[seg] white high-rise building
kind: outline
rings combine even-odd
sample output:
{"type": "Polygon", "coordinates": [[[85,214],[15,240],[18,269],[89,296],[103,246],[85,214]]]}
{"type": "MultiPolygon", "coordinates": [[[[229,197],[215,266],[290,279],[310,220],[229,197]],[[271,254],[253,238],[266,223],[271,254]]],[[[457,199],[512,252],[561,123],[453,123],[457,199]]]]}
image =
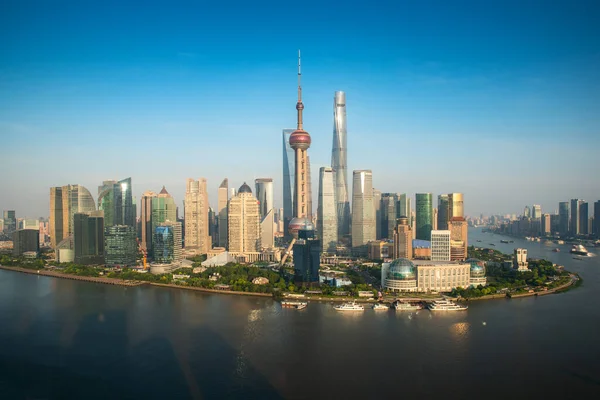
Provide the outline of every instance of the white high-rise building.
{"type": "Polygon", "coordinates": [[[319,173],[318,211],[318,217],[317,224],[318,234],[322,244],[323,252],[332,254],[336,252],[338,236],[338,229],[337,206],[335,195],[334,175],[332,167],[321,167],[319,173]]]}
{"type": "Polygon", "coordinates": [[[373,204],[372,170],[355,170],[353,173],[353,186],[352,209],[352,247],[355,248],[366,245],[370,241],[376,240],[375,208],[373,204]]]}
{"type": "Polygon", "coordinates": [[[261,218],[264,218],[274,206],[273,203],[273,180],[270,178],[260,178],[255,180],[256,197],[259,202],[261,218]]]}
{"type": "Polygon", "coordinates": [[[531,217],[534,219],[540,219],[542,215],[541,208],[541,206],[536,204],[535,203],[532,207],[532,213],[531,217]]]}
{"type": "Polygon", "coordinates": [[[240,188],[236,196],[229,200],[228,209],[228,251],[237,253],[256,252],[261,250],[261,223],[259,205],[257,200],[253,195],[250,187],[245,182],[240,188]]]}
{"type": "Polygon", "coordinates": [[[206,179],[200,178],[199,180],[187,179],[186,186],[186,191],[184,203],[185,233],[185,247],[189,249],[196,249],[202,254],[207,253],[210,248],[208,214],[209,209],[207,187],[206,179]]]}
{"type": "Polygon", "coordinates": [[[527,257],[527,250],[528,249],[518,248],[514,250],[514,265],[517,269],[519,271],[527,271],[529,270],[528,266],[527,257]]]}
{"type": "Polygon", "coordinates": [[[431,261],[451,261],[451,230],[431,230],[431,261]]]}

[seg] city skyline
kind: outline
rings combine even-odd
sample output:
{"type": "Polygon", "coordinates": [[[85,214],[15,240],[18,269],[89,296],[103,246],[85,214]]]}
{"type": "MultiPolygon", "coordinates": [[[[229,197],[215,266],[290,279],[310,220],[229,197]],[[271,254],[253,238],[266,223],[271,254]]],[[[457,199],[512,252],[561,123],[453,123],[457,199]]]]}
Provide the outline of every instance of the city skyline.
{"type": "MultiPolygon", "coordinates": [[[[281,207],[281,130],[295,125],[289,92],[296,84],[289,74],[295,49],[302,48],[311,74],[305,81],[308,125],[312,138],[312,172],[331,163],[331,97],[337,90],[347,93],[348,143],[348,170],[371,169],[374,175],[373,186],[383,193],[464,193],[468,199],[466,215],[518,213],[523,204],[540,204],[543,210],[554,210],[559,202],[570,198],[599,199],[598,184],[586,176],[599,165],[593,151],[600,145],[600,119],[592,105],[599,101],[600,57],[589,39],[597,36],[599,28],[584,7],[557,1],[539,14],[534,3],[510,2],[495,6],[471,8],[471,14],[464,16],[446,3],[402,5],[402,24],[375,8],[313,21],[312,35],[301,38],[284,28],[289,5],[277,10],[257,9],[252,13],[269,28],[248,30],[243,7],[233,12],[228,24],[200,23],[197,18],[225,12],[217,5],[183,15],[149,7],[136,26],[140,35],[126,35],[135,10],[106,8],[91,14],[80,4],[67,14],[43,5],[33,8],[16,2],[0,30],[9,39],[2,44],[0,113],[0,128],[11,173],[0,176],[0,185],[12,189],[0,192],[0,209],[18,209],[21,216],[48,216],[47,188],[77,183],[91,189],[104,180],[122,176],[133,176],[133,195],[139,200],[143,192],[167,186],[181,207],[187,176],[206,176],[210,202],[215,206],[219,182],[229,177],[234,187],[260,177],[274,178],[275,207],[281,207]],[[451,174],[438,173],[450,153],[463,155],[465,163],[454,162],[451,174]],[[131,157],[111,149],[125,139],[131,140],[131,157]],[[428,11],[434,6],[449,18],[432,23],[428,11]],[[358,23],[373,12],[379,14],[379,26],[358,23]],[[542,156],[549,162],[527,162],[527,174],[516,160],[528,160],[542,156]],[[140,158],[161,155],[162,163],[139,163],[140,158]],[[233,163],[222,162],[224,157],[249,163],[242,171],[233,163]],[[118,13],[109,33],[101,20],[118,13]],[[88,161],[91,153],[102,156],[101,169],[88,161]],[[165,22],[158,31],[149,20],[155,17],[165,22]],[[332,29],[340,21],[354,29],[332,29]],[[563,146],[566,138],[582,146],[563,146]],[[215,36],[215,41],[196,40],[206,35],[215,36]],[[42,155],[58,153],[70,156],[50,158],[42,155]],[[568,168],[552,160],[570,160],[568,168]],[[127,38],[120,48],[109,44],[127,38]],[[177,150],[167,154],[161,152],[166,146],[177,150]],[[23,157],[21,149],[39,157],[23,157]],[[419,172],[398,175],[397,170],[419,172]],[[412,151],[425,145],[427,152],[412,151]],[[56,35],[43,34],[51,29],[56,35]]],[[[316,201],[317,185],[312,179],[312,201],[316,201]]]]}

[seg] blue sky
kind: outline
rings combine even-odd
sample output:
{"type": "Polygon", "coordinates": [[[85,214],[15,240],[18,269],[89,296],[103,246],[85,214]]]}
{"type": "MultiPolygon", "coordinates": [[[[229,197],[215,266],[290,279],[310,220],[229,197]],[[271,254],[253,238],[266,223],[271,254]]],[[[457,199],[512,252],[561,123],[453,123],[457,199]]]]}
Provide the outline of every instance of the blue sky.
{"type": "Polygon", "coordinates": [[[545,211],[556,210],[558,201],[579,197],[591,201],[600,200],[599,155],[600,145],[600,3],[596,1],[451,1],[441,0],[362,2],[303,1],[299,7],[289,2],[172,2],[7,1],[0,3],[0,131],[3,171],[0,175],[0,209],[16,209],[19,216],[47,216],[49,187],[79,182],[94,194],[102,180],[132,177],[136,197],[146,190],[159,191],[163,184],[181,205],[187,177],[207,177],[211,201],[215,204],[217,187],[226,176],[235,187],[263,176],[275,179],[276,203],[281,204],[281,129],[295,126],[297,48],[302,50],[305,127],[312,135],[313,193],[317,193],[318,167],[330,164],[332,136],[332,104],[334,90],[347,92],[349,169],[373,169],[374,187],[384,192],[464,192],[467,214],[521,212],[525,204],[540,203],[545,211]]]}

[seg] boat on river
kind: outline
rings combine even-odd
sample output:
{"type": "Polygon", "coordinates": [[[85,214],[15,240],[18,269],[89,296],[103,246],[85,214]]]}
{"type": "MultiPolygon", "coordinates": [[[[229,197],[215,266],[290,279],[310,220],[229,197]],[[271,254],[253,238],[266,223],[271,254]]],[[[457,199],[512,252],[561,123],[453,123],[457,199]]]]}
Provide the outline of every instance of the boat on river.
{"type": "Polygon", "coordinates": [[[372,310],[378,311],[389,310],[389,306],[386,305],[381,303],[376,303],[378,304],[374,304],[372,308],[374,309],[372,310]]]}
{"type": "Polygon", "coordinates": [[[282,307],[287,308],[302,309],[306,308],[308,304],[307,302],[295,301],[282,301],[281,303],[282,307]]]}
{"type": "Polygon", "coordinates": [[[334,306],[335,311],[364,311],[364,306],[360,305],[355,302],[347,302],[349,303],[344,303],[340,305],[334,306]]]}
{"type": "Polygon", "coordinates": [[[420,304],[412,304],[407,302],[403,302],[398,300],[393,303],[392,302],[392,307],[397,311],[417,311],[423,309],[423,306],[420,304]]]}
{"type": "Polygon", "coordinates": [[[435,301],[428,306],[431,311],[462,311],[467,310],[468,306],[464,305],[460,305],[445,299],[443,300],[439,300],[435,301]]]}
{"type": "Polygon", "coordinates": [[[584,256],[588,256],[588,252],[586,248],[582,245],[573,245],[570,251],[570,253],[584,256]]]}

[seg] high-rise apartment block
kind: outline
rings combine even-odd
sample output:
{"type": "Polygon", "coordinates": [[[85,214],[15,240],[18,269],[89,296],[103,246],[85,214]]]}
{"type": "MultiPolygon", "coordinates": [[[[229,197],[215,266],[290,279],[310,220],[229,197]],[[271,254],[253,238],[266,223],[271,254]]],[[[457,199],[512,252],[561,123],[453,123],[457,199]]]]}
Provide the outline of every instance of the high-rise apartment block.
{"type": "Polygon", "coordinates": [[[403,216],[398,219],[397,225],[393,233],[393,239],[394,247],[393,256],[396,260],[398,258],[403,258],[412,259],[413,257],[412,245],[413,235],[411,226],[408,223],[408,217],[403,216]]]}
{"type": "Polygon", "coordinates": [[[335,254],[337,249],[338,233],[337,203],[335,197],[334,173],[332,167],[321,167],[319,173],[318,213],[317,225],[318,235],[322,244],[324,253],[335,254]]]}
{"type": "Polygon", "coordinates": [[[547,213],[541,215],[541,234],[544,236],[550,236],[552,232],[551,229],[551,215],[547,213]]]}
{"type": "Polygon", "coordinates": [[[468,224],[464,217],[452,217],[449,222],[449,229],[451,233],[451,240],[450,244],[451,248],[451,261],[461,261],[466,260],[468,248],[468,224]]]}
{"type": "Polygon", "coordinates": [[[186,182],[186,191],[184,203],[185,239],[185,247],[191,249],[197,250],[200,254],[206,254],[212,246],[210,238],[209,208],[208,199],[207,184],[206,179],[202,178],[196,180],[188,178],[186,182]]]}
{"type": "Polygon", "coordinates": [[[431,238],[431,233],[433,226],[433,218],[432,195],[431,193],[416,193],[416,239],[425,240],[429,241],[431,238]]]}
{"type": "Polygon", "coordinates": [[[529,270],[528,266],[527,257],[527,249],[519,248],[518,248],[514,250],[514,264],[515,268],[519,271],[527,271],[529,270]]]}
{"type": "Polygon", "coordinates": [[[348,189],[347,150],[347,135],[346,112],[346,99],[344,91],[337,91],[334,95],[334,122],[333,135],[332,158],[331,166],[334,172],[336,191],[338,226],[338,241],[350,233],[350,207],[348,189]]]}
{"type": "Polygon", "coordinates": [[[448,230],[431,230],[431,261],[450,261],[451,257],[450,245],[451,237],[451,232],[448,230]]]}
{"type": "Polygon", "coordinates": [[[534,219],[540,219],[542,215],[541,206],[536,204],[535,203],[532,207],[532,213],[531,217],[534,219]]]}
{"type": "MultiPolygon", "coordinates": [[[[373,203],[372,172],[369,170],[354,170],[353,175],[352,219],[352,247],[358,250],[370,241],[376,240],[375,227],[375,209],[373,203]]],[[[366,247],[363,249],[366,251],[366,247]]]]}
{"type": "Polygon", "coordinates": [[[239,189],[236,196],[229,200],[228,211],[228,251],[240,253],[249,252],[256,252],[261,250],[260,223],[260,211],[258,201],[252,194],[251,188],[245,183],[239,189]]]}
{"type": "Polygon", "coordinates": [[[227,248],[228,236],[228,200],[229,202],[228,180],[229,179],[225,178],[220,185],[218,190],[217,207],[218,229],[218,246],[220,247],[227,248]]]}

